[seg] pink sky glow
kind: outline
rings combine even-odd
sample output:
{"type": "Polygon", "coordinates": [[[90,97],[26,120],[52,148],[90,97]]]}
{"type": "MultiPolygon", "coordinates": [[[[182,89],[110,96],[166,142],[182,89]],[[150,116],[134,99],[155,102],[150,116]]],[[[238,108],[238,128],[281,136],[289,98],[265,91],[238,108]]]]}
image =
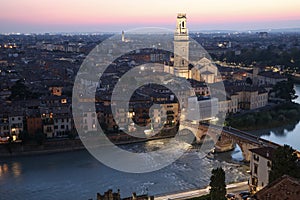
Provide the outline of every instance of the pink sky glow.
{"type": "Polygon", "coordinates": [[[254,0],[250,1],[230,0],[172,0],[111,0],[107,1],[101,0],[43,0],[39,1],[33,0],[0,0],[1,9],[0,20],[0,32],[48,32],[63,31],[65,32],[78,30],[79,31],[117,31],[129,28],[148,26],[156,26],[170,28],[174,27],[176,15],[179,12],[187,13],[189,26],[190,30],[219,29],[235,29],[240,30],[258,28],[293,28],[300,27],[300,0],[254,0]]]}

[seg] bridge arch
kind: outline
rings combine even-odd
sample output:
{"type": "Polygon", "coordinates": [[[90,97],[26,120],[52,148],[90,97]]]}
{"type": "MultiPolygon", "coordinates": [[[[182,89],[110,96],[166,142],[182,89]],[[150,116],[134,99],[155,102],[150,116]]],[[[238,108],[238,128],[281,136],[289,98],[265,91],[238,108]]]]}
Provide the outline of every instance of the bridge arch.
{"type": "Polygon", "coordinates": [[[238,131],[243,135],[239,135],[231,133],[232,128],[226,130],[226,128],[224,129],[222,133],[222,142],[224,143],[228,143],[228,147],[230,142],[231,142],[233,147],[235,147],[237,144],[240,148],[242,153],[243,159],[243,161],[248,162],[250,161],[251,155],[250,149],[257,148],[262,146],[263,145],[259,143],[256,137],[251,135],[247,133],[245,133],[235,129],[232,131],[238,131]],[[245,137],[246,135],[247,137],[247,138],[245,137]]]}
{"type": "Polygon", "coordinates": [[[187,129],[196,137],[196,141],[199,142],[209,136],[214,142],[215,146],[215,152],[223,152],[233,150],[236,144],[240,147],[244,159],[242,160],[249,162],[251,157],[250,149],[258,148],[265,146],[270,146],[275,148],[279,146],[278,144],[262,139],[258,137],[231,127],[222,127],[217,125],[207,124],[193,124],[190,122],[185,121],[180,124],[179,131],[187,129]]]}
{"type": "Polygon", "coordinates": [[[193,129],[185,128],[180,130],[179,130],[178,134],[178,138],[182,141],[189,143],[195,142],[196,141],[196,137],[193,131],[193,129]]]}
{"type": "Polygon", "coordinates": [[[208,129],[207,127],[201,126],[195,126],[197,125],[190,126],[184,125],[180,125],[179,130],[179,134],[183,134],[188,131],[187,130],[193,133],[196,139],[196,142],[199,143],[203,142],[205,140],[213,140],[215,144],[216,143],[217,143],[220,136],[220,135],[219,131],[214,131],[214,129],[208,129]]]}
{"type": "Polygon", "coordinates": [[[242,152],[243,158],[245,162],[250,162],[251,154],[250,149],[257,148],[261,146],[254,145],[250,143],[245,142],[240,140],[239,140],[235,142],[237,143],[235,144],[239,145],[240,148],[242,152]]]}
{"type": "Polygon", "coordinates": [[[234,160],[240,161],[244,161],[245,160],[242,149],[241,148],[239,144],[238,143],[234,143],[234,148],[232,153],[231,156],[234,160]]]}

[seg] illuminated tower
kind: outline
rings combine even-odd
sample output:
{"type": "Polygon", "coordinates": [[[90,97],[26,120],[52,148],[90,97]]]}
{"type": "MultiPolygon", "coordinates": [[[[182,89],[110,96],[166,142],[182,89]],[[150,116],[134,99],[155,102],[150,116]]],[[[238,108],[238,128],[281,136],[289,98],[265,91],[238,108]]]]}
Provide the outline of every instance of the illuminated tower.
{"type": "Polygon", "coordinates": [[[189,78],[188,77],[189,72],[188,68],[189,62],[188,63],[189,57],[189,39],[188,30],[186,24],[186,14],[179,13],[177,16],[177,21],[176,28],[174,36],[174,75],[181,77],[189,78]]]}
{"type": "Polygon", "coordinates": [[[122,33],[122,42],[125,42],[125,34],[123,30],[122,33]]]}

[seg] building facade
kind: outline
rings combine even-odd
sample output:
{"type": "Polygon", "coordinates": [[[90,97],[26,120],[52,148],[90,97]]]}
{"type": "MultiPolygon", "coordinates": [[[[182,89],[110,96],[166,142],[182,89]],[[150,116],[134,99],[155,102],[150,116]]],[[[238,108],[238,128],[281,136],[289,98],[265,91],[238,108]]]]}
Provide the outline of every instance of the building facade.
{"type": "Polygon", "coordinates": [[[250,163],[250,174],[251,176],[249,182],[250,190],[254,192],[256,192],[260,190],[266,186],[269,182],[269,173],[271,169],[273,154],[274,156],[275,149],[270,147],[261,147],[263,148],[250,149],[251,154],[250,163]]]}

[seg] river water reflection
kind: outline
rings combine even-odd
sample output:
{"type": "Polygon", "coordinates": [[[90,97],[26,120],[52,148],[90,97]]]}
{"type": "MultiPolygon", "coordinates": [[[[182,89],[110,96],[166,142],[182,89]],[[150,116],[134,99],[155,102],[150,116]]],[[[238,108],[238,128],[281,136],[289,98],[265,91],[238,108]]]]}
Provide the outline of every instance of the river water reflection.
{"type": "MultiPolygon", "coordinates": [[[[263,138],[274,142],[280,144],[287,144],[291,146],[295,149],[296,149],[300,150],[300,122],[299,122],[295,124],[289,124],[282,127],[257,131],[253,131],[252,133],[263,138]]],[[[293,101],[300,104],[300,85],[295,85],[295,89],[296,93],[299,97],[293,101]]]]}
{"type": "MultiPolygon", "coordinates": [[[[296,149],[300,150],[300,120],[298,123],[294,124],[288,124],[284,126],[276,128],[263,130],[251,131],[251,133],[258,136],[262,138],[282,145],[287,144],[291,146],[295,149],[296,149]]],[[[241,161],[243,160],[243,156],[241,150],[239,146],[236,146],[236,147],[233,152],[230,153],[231,157],[234,161],[241,161]]],[[[300,104],[300,85],[295,85],[295,89],[297,97],[298,98],[293,101],[300,104]]]]}
{"type": "MultiPolygon", "coordinates": [[[[209,183],[212,169],[221,165],[226,172],[226,177],[228,182],[244,181],[247,180],[247,176],[240,166],[220,157],[216,160],[206,158],[204,153],[200,152],[197,148],[192,148],[187,152],[178,160],[169,166],[158,171],[142,174],[133,174],[120,172],[110,168],[102,164],[85,151],[80,151],[37,156],[33,156],[9,158],[1,158],[0,163],[0,199],[44,199],[42,200],[51,199],[79,199],[87,200],[91,198],[95,199],[97,191],[102,193],[110,189],[116,190],[120,188],[122,197],[130,196],[132,192],[136,192],[140,194],[148,193],[152,195],[206,187],[209,183]]],[[[145,148],[158,148],[165,143],[167,139],[138,144],[126,145],[125,148],[131,151],[139,150],[145,148]]]]}

